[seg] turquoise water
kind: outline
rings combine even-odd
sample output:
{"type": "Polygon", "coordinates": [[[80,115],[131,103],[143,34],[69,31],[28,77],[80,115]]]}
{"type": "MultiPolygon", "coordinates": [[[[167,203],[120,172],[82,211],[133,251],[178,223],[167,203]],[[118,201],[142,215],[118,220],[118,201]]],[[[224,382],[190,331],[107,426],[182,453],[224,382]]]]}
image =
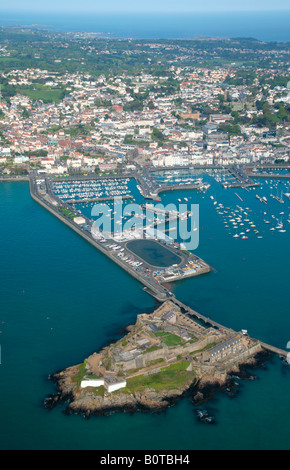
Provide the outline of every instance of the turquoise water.
{"type": "MultiPolygon", "coordinates": [[[[43,399],[55,390],[47,375],[80,362],[91,353],[123,335],[122,328],[135,322],[137,314],[151,311],[155,304],[135,280],[32,200],[26,183],[1,183],[0,188],[0,213],[2,221],[0,235],[0,328],[1,362],[0,415],[1,419],[0,442],[1,449],[194,449],[289,449],[289,418],[290,371],[276,356],[267,364],[267,368],[258,370],[256,381],[240,381],[240,394],[232,400],[222,392],[203,407],[213,411],[217,424],[213,426],[198,423],[191,400],[185,398],[160,415],[137,413],[132,415],[120,413],[86,420],[81,416],[65,416],[61,406],[49,411],[43,408],[43,399]]],[[[263,181],[258,193],[268,196],[269,202],[267,206],[256,199],[254,191],[224,190],[218,182],[208,176],[212,186],[205,194],[189,191],[162,194],[162,202],[173,202],[186,196],[190,202],[200,204],[200,245],[196,252],[217,270],[202,277],[189,279],[174,285],[174,291],[178,298],[205,314],[226,325],[238,329],[245,328],[253,336],[285,349],[290,337],[289,294],[289,230],[286,221],[289,211],[289,203],[281,204],[269,197],[271,191],[263,181]],[[224,225],[224,216],[218,213],[210,195],[220,203],[232,208],[238,205],[252,209],[251,217],[262,235],[261,240],[252,230],[247,240],[235,239],[224,225]],[[286,233],[272,232],[264,222],[264,211],[278,216],[283,210],[286,233]],[[244,199],[243,204],[235,193],[244,199]]]]}

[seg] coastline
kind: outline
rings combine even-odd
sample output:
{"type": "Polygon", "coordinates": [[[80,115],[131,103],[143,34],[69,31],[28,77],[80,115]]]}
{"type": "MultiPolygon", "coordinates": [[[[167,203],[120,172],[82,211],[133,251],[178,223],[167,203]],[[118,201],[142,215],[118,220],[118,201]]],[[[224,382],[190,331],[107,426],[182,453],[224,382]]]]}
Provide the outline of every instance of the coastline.
{"type": "MultiPolygon", "coordinates": [[[[180,424],[177,429],[180,436],[178,445],[189,448],[193,439],[202,447],[201,433],[207,434],[216,433],[215,441],[219,447],[232,445],[239,446],[250,447],[249,440],[255,437],[256,416],[260,417],[258,422],[263,422],[264,413],[270,406],[271,410],[269,417],[266,421],[262,431],[263,440],[270,436],[275,438],[275,434],[267,426],[267,422],[280,421],[277,416],[277,410],[279,410],[279,416],[283,416],[283,410],[287,402],[287,384],[289,384],[289,368],[280,365],[279,357],[274,357],[266,369],[256,372],[259,379],[255,381],[240,381],[241,385],[237,395],[232,398],[228,396],[225,388],[221,390],[217,389],[212,392],[213,399],[207,398],[210,394],[209,390],[201,405],[196,402],[196,407],[192,405],[190,392],[183,398],[177,399],[175,404],[160,413],[149,411],[125,412],[122,408],[117,411],[105,411],[110,415],[98,417],[88,413],[88,421],[81,413],[77,415],[71,410],[69,416],[62,411],[66,408],[66,403],[60,404],[53,409],[44,409],[42,405],[44,397],[49,393],[55,391],[53,381],[47,381],[48,375],[65,368],[67,365],[76,364],[91,351],[95,350],[99,345],[103,346],[113,341],[113,336],[104,335],[106,339],[96,331],[96,340],[89,337],[90,343],[90,349],[79,355],[77,351],[78,347],[70,345],[66,346],[67,334],[60,333],[57,337],[55,333],[61,330],[62,322],[53,321],[54,333],[49,336],[49,348],[52,341],[59,351],[65,353],[65,359],[60,357],[58,352],[53,356],[59,356],[56,360],[46,359],[47,351],[43,349],[44,366],[41,371],[43,380],[41,380],[42,388],[35,391],[39,414],[44,426],[47,420],[60,421],[60,429],[59,433],[51,427],[51,435],[54,435],[53,440],[57,448],[59,440],[63,448],[67,445],[66,433],[68,424],[71,419],[72,429],[76,439],[82,434],[81,446],[85,448],[95,446],[97,441],[100,448],[105,447],[112,437],[115,442],[119,442],[119,432],[112,428],[114,424],[124,422],[124,437],[120,445],[124,446],[125,435],[129,434],[135,423],[144,422],[146,427],[146,437],[150,427],[154,428],[154,424],[157,420],[164,436],[161,445],[166,446],[168,436],[166,432],[169,426],[174,426],[177,421],[176,417],[180,418],[180,424]],[[209,429],[207,424],[200,424],[197,412],[199,408],[206,409],[215,416],[216,422],[209,429]],[[221,434],[226,433],[229,425],[233,426],[233,431],[240,433],[240,438],[236,437],[233,444],[228,435],[221,437],[221,434]],[[247,416],[240,414],[238,409],[248,403],[247,416]],[[228,416],[233,415],[235,423],[228,423],[228,416]],[[103,419],[104,428],[94,425],[99,423],[99,419],[103,419]],[[71,353],[67,353],[71,346],[75,359],[71,359],[71,353]],[[183,426],[186,436],[181,434],[183,426]],[[90,432],[93,424],[95,432],[90,432]],[[271,408],[273,403],[273,398],[275,402],[275,407],[271,408]],[[283,367],[283,376],[279,371],[283,367]],[[61,359],[62,364],[58,364],[61,359]]],[[[140,447],[141,443],[149,449],[154,443],[159,431],[153,429],[153,435],[145,440],[137,438],[133,445],[140,447]]],[[[8,407],[10,416],[15,408],[16,390],[10,399],[11,403],[11,414],[9,396],[4,396],[3,409],[8,407]]],[[[117,317],[117,325],[128,325],[132,323],[131,316],[127,322],[127,315],[124,322],[123,311],[115,309],[117,317]]],[[[78,345],[79,337],[77,326],[79,322],[74,322],[72,330],[69,335],[74,338],[73,342],[78,345]]],[[[27,419],[23,420],[23,426],[37,415],[32,412],[35,406],[31,406],[27,419]]],[[[23,379],[27,381],[27,371],[25,367],[25,355],[21,365],[23,379]]],[[[286,432],[282,425],[282,445],[287,446],[286,432]]],[[[251,332],[255,329],[251,325],[245,325],[246,322],[241,320],[241,325],[248,327],[251,332]]],[[[273,445],[276,447],[281,446],[281,439],[277,438],[273,445]]],[[[20,195],[27,193],[27,187],[23,184],[20,195]]],[[[113,322],[114,337],[119,337],[121,330],[116,333],[113,322]]],[[[136,287],[135,303],[138,303],[138,291],[136,287]]],[[[106,321],[106,331],[110,330],[110,322],[106,321]]],[[[174,449],[174,441],[169,439],[170,446],[174,449]]],[[[46,441],[42,440],[41,446],[46,447],[46,441]]],[[[261,333],[265,338],[269,339],[262,329],[261,333]]],[[[20,401],[19,408],[19,414],[23,408],[20,401]]],[[[54,271],[48,264],[49,273],[54,271]]],[[[126,308],[135,308],[126,303],[126,308]]],[[[102,303],[102,308],[106,314],[106,308],[102,303]]],[[[197,297],[196,306],[201,303],[197,297]]],[[[98,317],[94,324],[99,325],[98,317]]],[[[18,191],[18,185],[12,187],[18,191]]],[[[147,308],[145,313],[152,313],[147,308]]],[[[215,312],[214,305],[210,311],[215,312]]],[[[49,321],[47,325],[48,331],[50,326],[49,321]]],[[[130,287],[130,281],[125,285],[130,287]]],[[[218,316],[218,301],[217,303],[217,318],[218,316]]],[[[7,371],[7,380],[10,377],[7,371]]],[[[19,336],[19,341],[21,345],[21,337],[19,336]]],[[[7,424],[9,417],[7,411],[7,424]]],[[[62,233],[62,229],[56,233],[62,233]]],[[[8,445],[4,439],[4,445],[8,445]]],[[[34,375],[39,377],[38,372],[34,375]]],[[[257,328],[255,333],[261,329],[257,328]]],[[[122,336],[126,334],[124,330],[122,336]]],[[[208,285],[211,286],[211,280],[208,285]]],[[[134,437],[132,432],[132,440],[134,437]]]]}
{"type": "MultiPolygon", "coordinates": [[[[249,351],[244,351],[240,358],[235,357],[235,364],[227,365],[220,364],[209,366],[202,357],[199,364],[188,363],[188,369],[194,370],[194,374],[180,386],[173,387],[171,384],[160,392],[151,387],[145,387],[132,391],[128,390],[108,393],[104,390],[100,391],[89,387],[89,391],[80,390],[73,380],[78,373],[79,365],[73,366],[50,376],[57,386],[57,394],[48,396],[44,401],[45,408],[52,408],[58,404],[68,402],[65,413],[82,414],[86,417],[96,414],[108,414],[114,412],[132,412],[139,411],[160,412],[175,404],[179,399],[190,395],[194,404],[200,404],[209,400],[217,391],[222,390],[230,386],[232,374],[240,375],[246,366],[259,364],[259,354],[266,354],[264,345],[260,342],[249,337],[249,351]]],[[[233,339],[228,336],[239,334],[211,321],[211,328],[203,328],[192,320],[194,331],[203,334],[216,328],[221,336],[218,341],[233,339]]],[[[173,363],[178,366],[177,356],[180,356],[180,349],[178,352],[171,350],[171,359],[165,358],[167,369],[173,363]]],[[[168,300],[162,304],[173,303],[175,309],[186,312],[186,307],[173,296],[172,301],[168,300]]],[[[58,214],[38,198],[31,189],[31,197],[59,218],[58,214]]],[[[194,350],[185,348],[181,355],[186,360],[186,353],[192,354],[194,350]]],[[[199,314],[188,309],[187,314],[194,315],[199,319],[199,314]]],[[[130,332],[135,325],[124,328],[130,332]]],[[[152,371],[153,375],[160,372],[160,368],[156,371],[152,371]]],[[[209,345],[202,340],[203,347],[209,345]]],[[[117,376],[120,380],[118,374],[121,370],[117,369],[117,376]]],[[[104,371],[110,374],[116,371],[104,371]]],[[[61,218],[67,225],[71,225],[61,218]]]]}
{"type": "Polygon", "coordinates": [[[119,39],[126,39],[130,38],[138,40],[143,39],[150,40],[201,40],[206,37],[211,38],[247,38],[252,37],[260,41],[273,42],[287,42],[289,37],[288,17],[290,11],[276,10],[278,11],[240,12],[219,12],[209,13],[197,12],[184,15],[176,12],[167,14],[156,14],[152,17],[152,13],[134,14],[123,13],[115,14],[89,15],[72,13],[66,13],[65,19],[62,14],[56,15],[50,15],[34,12],[21,12],[15,20],[15,14],[5,10],[2,20],[2,27],[21,27],[45,30],[55,33],[64,33],[79,34],[84,36],[97,33],[101,36],[119,39]],[[275,19],[273,28],[273,18],[275,19]]]}
{"type": "Polygon", "coordinates": [[[129,395],[124,393],[113,394],[105,399],[97,398],[92,394],[83,399],[78,397],[75,393],[75,388],[71,381],[71,379],[77,370],[78,366],[69,367],[62,371],[56,373],[48,378],[56,385],[57,393],[48,395],[44,401],[44,408],[48,409],[52,409],[57,406],[67,404],[64,410],[64,414],[80,414],[87,418],[93,416],[108,415],[112,413],[132,413],[139,412],[160,413],[173,406],[182,399],[187,397],[192,403],[194,407],[202,405],[214,398],[215,395],[224,390],[234,388],[234,377],[238,377],[242,380],[256,380],[252,371],[261,367],[270,359],[271,354],[265,351],[259,352],[249,360],[228,371],[223,380],[212,380],[210,377],[197,379],[183,388],[165,392],[157,393],[152,390],[148,389],[144,392],[129,395]]]}
{"type": "MultiPolygon", "coordinates": [[[[56,393],[45,397],[44,408],[51,409],[60,404],[66,404],[64,414],[82,414],[86,418],[92,415],[105,415],[115,412],[146,412],[161,413],[184,397],[189,397],[195,407],[209,400],[218,392],[232,387],[234,375],[243,379],[253,378],[253,374],[248,372],[248,369],[258,368],[268,360],[271,354],[263,348],[260,342],[249,337],[245,339],[236,333],[234,340],[232,335],[222,333],[218,330],[202,328],[190,319],[191,334],[194,330],[197,338],[177,341],[177,331],[173,332],[173,323],[164,322],[164,318],[172,315],[173,303],[167,300],[150,314],[138,315],[136,323],[125,328],[127,334],[115,342],[90,355],[83,363],[71,366],[48,377],[56,385],[56,393]],[[124,382],[119,388],[112,391],[97,382],[114,378],[124,382]],[[211,352],[216,349],[216,344],[217,340],[217,346],[228,347],[228,353],[215,361],[210,360],[211,352]],[[137,344],[144,344],[149,337],[154,342],[154,346],[147,344],[146,348],[142,347],[134,356],[128,358],[129,354],[136,353],[137,344]],[[149,333],[150,320],[164,329],[153,334],[149,333]],[[234,343],[230,346],[224,346],[230,341],[234,343]]],[[[189,321],[175,306],[176,326],[189,321]]]]}

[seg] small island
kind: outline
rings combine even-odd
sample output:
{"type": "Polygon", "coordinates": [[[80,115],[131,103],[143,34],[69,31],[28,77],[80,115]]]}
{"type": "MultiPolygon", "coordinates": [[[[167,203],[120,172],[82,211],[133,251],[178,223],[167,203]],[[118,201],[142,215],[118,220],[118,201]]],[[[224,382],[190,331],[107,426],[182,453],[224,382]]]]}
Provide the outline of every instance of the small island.
{"type": "Polygon", "coordinates": [[[68,403],[65,413],[81,413],[87,417],[93,414],[104,414],[114,411],[162,411],[186,394],[190,392],[195,403],[204,401],[208,395],[208,390],[214,390],[226,387],[233,373],[237,374],[247,365],[252,366],[260,362],[266,353],[259,341],[250,337],[246,331],[236,332],[232,330],[203,326],[187,315],[173,302],[169,300],[163,303],[150,314],[138,314],[136,324],[127,327],[128,333],[121,339],[92,354],[80,364],[70,367],[50,377],[57,385],[57,394],[47,397],[44,407],[52,408],[58,403],[68,403]]]}

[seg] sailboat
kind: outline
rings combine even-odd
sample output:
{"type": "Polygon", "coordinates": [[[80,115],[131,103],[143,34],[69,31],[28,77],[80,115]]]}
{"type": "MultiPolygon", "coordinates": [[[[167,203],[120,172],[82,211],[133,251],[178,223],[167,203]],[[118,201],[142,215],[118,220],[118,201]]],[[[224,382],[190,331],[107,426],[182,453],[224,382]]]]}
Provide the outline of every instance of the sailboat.
{"type": "Polygon", "coordinates": [[[277,225],[276,228],[279,229],[283,229],[282,215],[280,219],[280,220],[277,225]]]}
{"type": "Polygon", "coordinates": [[[280,199],[278,195],[278,191],[277,189],[277,194],[276,196],[271,193],[271,197],[272,197],[278,201],[280,203],[284,203],[283,197],[283,193],[281,190],[281,195],[280,199]]]}

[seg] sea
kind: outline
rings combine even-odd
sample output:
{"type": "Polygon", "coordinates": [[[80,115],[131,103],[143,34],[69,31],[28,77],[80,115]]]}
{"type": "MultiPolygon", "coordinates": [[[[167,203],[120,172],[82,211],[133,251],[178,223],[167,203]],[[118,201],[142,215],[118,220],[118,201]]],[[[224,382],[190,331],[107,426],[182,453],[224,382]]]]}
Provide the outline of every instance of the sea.
{"type": "Polygon", "coordinates": [[[90,32],[97,33],[101,37],[144,39],[190,39],[201,36],[227,38],[253,38],[263,41],[274,41],[286,42],[290,41],[289,27],[290,13],[289,9],[285,11],[226,12],[188,13],[145,13],[141,14],[125,12],[121,13],[90,13],[74,13],[70,11],[52,13],[30,12],[18,12],[6,11],[3,7],[0,16],[0,25],[7,26],[17,26],[31,27],[62,32],[90,32]]]}
{"type": "MultiPolygon", "coordinates": [[[[44,399],[56,390],[48,376],[71,365],[80,363],[93,352],[122,337],[126,326],[135,323],[138,314],[151,312],[157,305],[139,283],[30,198],[28,182],[0,183],[0,213],[1,219],[0,242],[0,446],[1,450],[236,450],[289,449],[289,419],[290,367],[275,355],[261,368],[253,371],[256,380],[238,380],[238,393],[234,398],[221,391],[197,409],[187,396],[162,413],[118,413],[86,419],[81,415],[65,415],[65,405],[48,410],[43,407],[44,399]],[[213,425],[198,420],[197,410],[206,410],[215,418],[213,425]]],[[[258,190],[226,189],[213,177],[205,175],[211,186],[207,192],[179,191],[161,194],[163,204],[181,201],[199,205],[199,245],[195,252],[215,269],[209,274],[172,284],[172,290],[179,299],[204,315],[236,330],[247,329],[251,336],[286,350],[290,339],[289,292],[289,199],[281,204],[271,197],[271,193],[279,195],[290,190],[287,182],[263,180],[258,190]],[[234,211],[243,218],[238,230],[243,231],[249,218],[252,223],[248,238],[234,237],[236,231],[227,216],[234,211]],[[256,198],[256,194],[268,197],[267,206],[256,198]],[[273,230],[281,221],[286,231],[273,230]]],[[[106,37],[148,39],[187,39],[199,36],[216,37],[250,37],[265,41],[289,41],[289,12],[176,15],[91,15],[23,13],[6,13],[1,11],[0,25],[44,28],[53,31],[94,32],[106,37]]],[[[135,187],[132,191],[137,202],[142,202],[135,187]]]]}
{"type": "MultiPolygon", "coordinates": [[[[123,336],[125,327],[135,322],[138,314],[151,312],[157,305],[137,281],[30,198],[29,185],[25,182],[6,182],[0,184],[0,344],[1,348],[0,379],[0,449],[6,450],[244,450],[289,449],[289,430],[290,366],[274,355],[259,369],[251,370],[255,380],[237,380],[237,395],[231,397],[224,391],[217,392],[212,399],[200,406],[195,406],[188,395],[160,414],[137,412],[132,414],[120,412],[86,419],[81,415],[65,415],[65,403],[50,410],[44,408],[44,399],[56,390],[48,376],[69,366],[78,364],[95,351],[123,336]],[[214,419],[213,425],[199,421],[197,410],[206,410],[214,419]]],[[[212,273],[171,284],[174,294],[181,300],[202,314],[238,331],[246,328],[251,336],[286,350],[290,336],[289,295],[289,218],[290,200],[285,197],[283,204],[271,197],[289,191],[289,181],[263,179],[259,188],[247,191],[241,188],[224,189],[218,176],[205,173],[202,177],[212,185],[204,192],[190,190],[161,193],[162,204],[182,202],[199,205],[199,246],[194,252],[213,267],[212,273]],[[267,197],[268,205],[256,198],[256,194],[267,197]],[[285,231],[271,230],[282,223],[285,231]],[[245,232],[248,239],[233,236],[245,232]],[[238,227],[234,227],[232,213],[238,221],[238,227]]],[[[134,186],[131,191],[137,203],[142,202],[142,197],[134,186]]],[[[161,172],[157,178],[165,180],[169,175],[161,172]]]]}

